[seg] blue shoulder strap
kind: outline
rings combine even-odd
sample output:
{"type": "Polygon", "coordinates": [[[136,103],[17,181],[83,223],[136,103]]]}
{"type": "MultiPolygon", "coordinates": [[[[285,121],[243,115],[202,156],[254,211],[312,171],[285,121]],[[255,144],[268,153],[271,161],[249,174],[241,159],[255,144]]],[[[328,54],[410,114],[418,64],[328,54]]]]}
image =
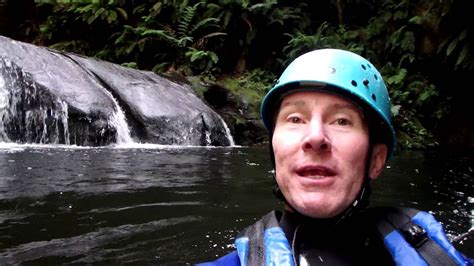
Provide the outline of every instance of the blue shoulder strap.
{"type": "Polygon", "coordinates": [[[377,228],[383,236],[384,243],[397,265],[472,265],[470,261],[457,251],[448,240],[441,225],[436,221],[432,215],[415,209],[407,208],[385,208],[384,215],[377,220],[377,228]]]}
{"type": "Polygon", "coordinates": [[[238,251],[234,251],[214,261],[196,264],[198,266],[221,266],[219,265],[226,266],[239,266],[241,265],[239,259],[237,252],[238,251]]]}
{"type": "Polygon", "coordinates": [[[294,266],[293,257],[289,243],[281,227],[279,227],[278,220],[275,212],[271,212],[239,234],[235,242],[240,261],[242,265],[271,265],[294,266]]]}
{"type": "Polygon", "coordinates": [[[427,263],[420,255],[404,238],[396,229],[390,233],[384,238],[384,243],[387,248],[391,254],[393,259],[397,265],[427,266],[427,263]]]}
{"type": "Polygon", "coordinates": [[[265,251],[265,265],[271,266],[273,265],[290,266],[294,266],[293,257],[290,246],[284,232],[281,227],[272,227],[266,229],[264,233],[265,251]]]}
{"type": "Polygon", "coordinates": [[[199,266],[224,265],[271,265],[294,266],[293,259],[290,246],[284,232],[278,225],[278,220],[275,212],[271,212],[254,224],[248,227],[238,235],[235,241],[235,245],[237,250],[222,257],[215,261],[206,263],[196,264],[199,266]]]}
{"type": "Polygon", "coordinates": [[[456,250],[447,238],[445,234],[444,230],[441,224],[435,220],[435,219],[431,214],[424,212],[419,211],[416,215],[412,217],[412,220],[426,231],[429,238],[435,241],[442,249],[445,253],[449,255],[454,262],[458,265],[468,265],[471,263],[456,250]]]}

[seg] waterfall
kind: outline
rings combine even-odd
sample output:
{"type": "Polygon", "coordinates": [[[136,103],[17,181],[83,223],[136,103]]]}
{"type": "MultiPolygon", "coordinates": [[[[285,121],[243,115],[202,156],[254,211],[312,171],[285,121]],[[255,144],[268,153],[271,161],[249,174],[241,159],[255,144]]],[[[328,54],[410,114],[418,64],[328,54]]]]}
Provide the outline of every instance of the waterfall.
{"type": "Polygon", "coordinates": [[[68,106],[66,102],[62,101],[59,97],[44,93],[43,88],[32,80],[29,75],[7,60],[0,60],[0,141],[5,142],[13,142],[65,144],[69,145],[68,116],[68,106]]]}
{"type": "Polygon", "coordinates": [[[0,126],[0,141],[4,141],[9,139],[8,138],[6,134],[3,121],[4,121],[4,118],[8,104],[9,100],[9,96],[8,92],[5,88],[5,81],[1,75],[0,76],[0,126]]]}
{"type": "Polygon", "coordinates": [[[130,130],[126,121],[125,113],[124,112],[115,98],[112,93],[104,88],[104,91],[107,96],[111,99],[113,103],[115,108],[115,112],[113,114],[109,116],[109,120],[116,130],[116,144],[120,145],[125,144],[129,144],[134,142],[130,134],[130,130]]]}
{"type": "Polygon", "coordinates": [[[68,53],[61,52],[16,41],[0,36],[0,142],[59,144],[86,146],[95,146],[132,144],[136,142],[186,146],[203,145],[222,146],[235,145],[229,129],[223,119],[196,96],[191,86],[152,72],[132,69],[108,62],[68,53]]]}
{"type": "Polygon", "coordinates": [[[109,124],[115,128],[116,136],[116,144],[121,145],[134,143],[133,138],[132,140],[130,130],[126,121],[125,113],[121,107],[111,91],[110,85],[102,78],[93,71],[89,70],[86,63],[81,62],[79,58],[66,55],[67,58],[71,60],[87,72],[98,81],[98,83],[102,85],[100,88],[104,93],[106,97],[110,99],[114,107],[115,112],[109,115],[107,120],[109,124]]]}
{"type": "Polygon", "coordinates": [[[65,144],[68,145],[70,144],[70,138],[68,124],[68,106],[66,102],[62,101],[61,100],[61,105],[64,115],[61,116],[62,124],[64,125],[63,132],[65,140],[65,144]]]}
{"type": "Polygon", "coordinates": [[[211,132],[209,130],[205,130],[205,136],[206,142],[206,146],[210,146],[212,141],[211,138],[211,132]]]}
{"type": "Polygon", "coordinates": [[[116,144],[126,144],[133,143],[133,141],[130,135],[130,131],[126,122],[125,116],[123,111],[118,104],[114,98],[113,100],[116,105],[117,111],[110,116],[110,120],[111,124],[115,127],[117,135],[116,138],[116,144]]]}
{"type": "Polygon", "coordinates": [[[221,121],[225,131],[227,139],[229,140],[229,146],[235,146],[235,142],[234,141],[230,130],[225,122],[222,118],[222,117],[219,116],[219,118],[221,121]]]}

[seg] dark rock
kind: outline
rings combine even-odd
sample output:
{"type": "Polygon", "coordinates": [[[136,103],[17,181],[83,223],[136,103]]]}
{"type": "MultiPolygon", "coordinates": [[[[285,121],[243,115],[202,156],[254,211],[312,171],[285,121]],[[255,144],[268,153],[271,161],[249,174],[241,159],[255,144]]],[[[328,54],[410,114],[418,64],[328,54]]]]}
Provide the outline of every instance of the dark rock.
{"type": "Polygon", "coordinates": [[[124,143],[132,141],[172,145],[229,145],[233,143],[229,137],[225,123],[216,113],[199,99],[188,84],[175,82],[151,72],[130,69],[114,64],[69,53],[61,53],[53,50],[19,42],[0,36],[0,141],[6,141],[40,143],[58,143],[84,145],[107,145],[113,143],[124,143]]]}
{"type": "Polygon", "coordinates": [[[205,101],[224,119],[230,130],[234,139],[236,145],[251,146],[258,145],[264,142],[268,141],[268,133],[264,127],[259,117],[259,112],[258,107],[249,103],[248,96],[243,93],[241,94],[236,94],[222,83],[215,82],[211,83],[204,83],[196,77],[187,77],[197,94],[205,101]]]}

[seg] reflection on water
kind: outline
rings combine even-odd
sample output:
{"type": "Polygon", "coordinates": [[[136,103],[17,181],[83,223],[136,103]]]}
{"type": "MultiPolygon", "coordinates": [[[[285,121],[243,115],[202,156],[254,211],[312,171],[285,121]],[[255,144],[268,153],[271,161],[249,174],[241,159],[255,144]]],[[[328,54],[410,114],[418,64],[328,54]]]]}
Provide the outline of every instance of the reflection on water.
{"type": "MultiPolygon", "coordinates": [[[[212,259],[231,250],[234,236],[242,229],[272,209],[280,207],[271,193],[272,178],[266,150],[246,148],[183,148],[156,146],[142,146],[123,148],[90,148],[10,145],[6,147],[0,146],[0,265],[30,262],[37,264],[104,263],[175,264],[179,265],[212,259]]],[[[444,223],[450,235],[457,236],[472,227],[474,217],[472,160],[454,158],[438,153],[427,154],[412,152],[397,155],[391,162],[382,176],[374,185],[373,204],[410,206],[431,211],[444,223]]],[[[474,256],[474,241],[472,237],[460,239],[456,246],[470,256],[474,256]]]]}

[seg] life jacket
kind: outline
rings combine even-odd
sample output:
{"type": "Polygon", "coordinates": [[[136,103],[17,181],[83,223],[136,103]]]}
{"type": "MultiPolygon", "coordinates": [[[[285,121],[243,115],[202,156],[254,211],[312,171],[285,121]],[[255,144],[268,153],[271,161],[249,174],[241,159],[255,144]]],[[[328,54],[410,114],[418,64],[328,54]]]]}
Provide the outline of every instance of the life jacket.
{"type": "Polygon", "coordinates": [[[412,208],[375,208],[374,211],[383,214],[375,216],[375,220],[377,229],[384,244],[391,254],[393,259],[397,265],[472,265],[473,261],[464,256],[456,250],[447,238],[442,226],[431,214],[412,208]]]}
{"type": "MultiPolygon", "coordinates": [[[[465,257],[454,248],[447,238],[442,227],[431,214],[414,209],[406,208],[387,208],[370,208],[366,214],[375,225],[380,237],[396,265],[472,265],[472,260],[465,257]]],[[[275,212],[271,212],[240,233],[235,242],[237,253],[232,255],[240,261],[240,265],[294,265],[295,263],[291,247],[280,225],[275,212]]]]}

